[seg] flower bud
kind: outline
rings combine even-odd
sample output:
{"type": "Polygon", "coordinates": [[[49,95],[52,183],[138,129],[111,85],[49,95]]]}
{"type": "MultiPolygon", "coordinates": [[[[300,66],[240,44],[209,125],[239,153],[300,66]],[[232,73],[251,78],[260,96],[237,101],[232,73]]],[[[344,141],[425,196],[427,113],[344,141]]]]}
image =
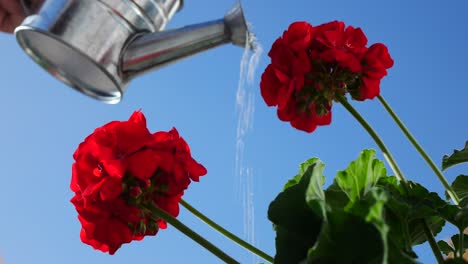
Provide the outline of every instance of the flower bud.
{"type": "Polygon", "coordinates": [[[131,187],[129,191],[129,195],[132,197],[137,198],[143,193],[140,187],[136,186],[132,187],[131,187]]]}

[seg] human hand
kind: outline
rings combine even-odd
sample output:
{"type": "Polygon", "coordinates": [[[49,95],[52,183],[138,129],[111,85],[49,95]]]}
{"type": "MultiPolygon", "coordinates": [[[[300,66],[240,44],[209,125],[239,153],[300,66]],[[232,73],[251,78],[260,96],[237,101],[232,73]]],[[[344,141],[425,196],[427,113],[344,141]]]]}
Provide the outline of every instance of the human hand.
{"type": "Polygon", "coordinates": [[[5,32],[12,33],[15,28],[22,22],[25,16],[23,9],[19,0],[0,0],[0,31],[5,32]]]}

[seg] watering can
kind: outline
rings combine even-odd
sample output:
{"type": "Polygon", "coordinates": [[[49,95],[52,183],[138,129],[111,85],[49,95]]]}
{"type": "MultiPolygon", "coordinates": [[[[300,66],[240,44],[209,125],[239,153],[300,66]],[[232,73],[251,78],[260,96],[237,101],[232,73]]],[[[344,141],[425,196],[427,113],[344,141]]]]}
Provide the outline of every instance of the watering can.
{"type": "Polygon", "coordinates": [[[177,29],[162,31],[171,19],[183,6],[183,0],[45,0],[38,10],[31,10],[27,0],[22,0],[25,10],[32,12],[15,31],[16,39],[28,55],[47,71],[68,85],[85,94],[101,101],[112,104],[120,101],[130,80],[134,77],[206,50],[228,43],[243,47],[249,44],[248,30],[241,6],[238,2],[222,19],[188,26],[177,29]]]}

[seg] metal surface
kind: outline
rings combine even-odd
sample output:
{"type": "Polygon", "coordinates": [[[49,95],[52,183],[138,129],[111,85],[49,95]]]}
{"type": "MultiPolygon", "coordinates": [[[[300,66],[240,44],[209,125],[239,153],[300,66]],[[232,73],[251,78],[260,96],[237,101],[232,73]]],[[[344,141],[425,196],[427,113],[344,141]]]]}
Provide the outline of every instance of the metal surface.
{"type": "Polygon", "coordinates": [[[183,1],[179,0],[47,0],[36,14],[29,16],[15,31],[19,44],[36,62],[56,77],[77,90],[99,100],[109,103],[116,103],[120,101],[129,80],[137,75],[222,44],[230,42],[244,47],[247,37],[247,28],[240,5],[236,5],[223,19],[159,33],[176,12],[181,9],[183,1]]]}
{"type": "Polygon", "coordinates": [[[29,15],[37,13],[44,1],[45,0],[20,0],[20,3],[23,10],[25,16],[29,16],[29,15]]]}
{"type": "Polygon", "coordinates": [[[244,47],[247,40],[248,33],[246,23],[241,6],[238,4],[228,12],[228,14],[222,19],[217,20],[184,27],[179,29],[144,35],[131,42],[124,53],[123,58],[122,70],[126,78],[131,78],[138,75],[167,65],[220,45],[231,42],[236,45],[244,47]]]}

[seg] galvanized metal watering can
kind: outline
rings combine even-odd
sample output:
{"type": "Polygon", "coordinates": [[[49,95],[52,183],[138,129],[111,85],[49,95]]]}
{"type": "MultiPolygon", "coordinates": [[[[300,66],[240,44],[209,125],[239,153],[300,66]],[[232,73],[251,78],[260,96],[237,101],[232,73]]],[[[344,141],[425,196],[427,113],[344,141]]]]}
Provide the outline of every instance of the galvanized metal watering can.
{"type": "MultiPolygon", "coordinates": [[[[22,48],[41,66],[56,77],[82,93],[107,103],[116,103],[120,101],[129,81],[135,76],[168,64],[202,51],[227,43],[244,47],[248,41],[248,31],[242,9],[239,3],[221,19],[167,31],[162,31],[176,12],[180,11],[183,6],[183,0],[46,0],[39,10],[28,16],[15,31],[17,39],[22,48]]],[[[23,6],[28,7],[25,0],[23,6]]]]}

